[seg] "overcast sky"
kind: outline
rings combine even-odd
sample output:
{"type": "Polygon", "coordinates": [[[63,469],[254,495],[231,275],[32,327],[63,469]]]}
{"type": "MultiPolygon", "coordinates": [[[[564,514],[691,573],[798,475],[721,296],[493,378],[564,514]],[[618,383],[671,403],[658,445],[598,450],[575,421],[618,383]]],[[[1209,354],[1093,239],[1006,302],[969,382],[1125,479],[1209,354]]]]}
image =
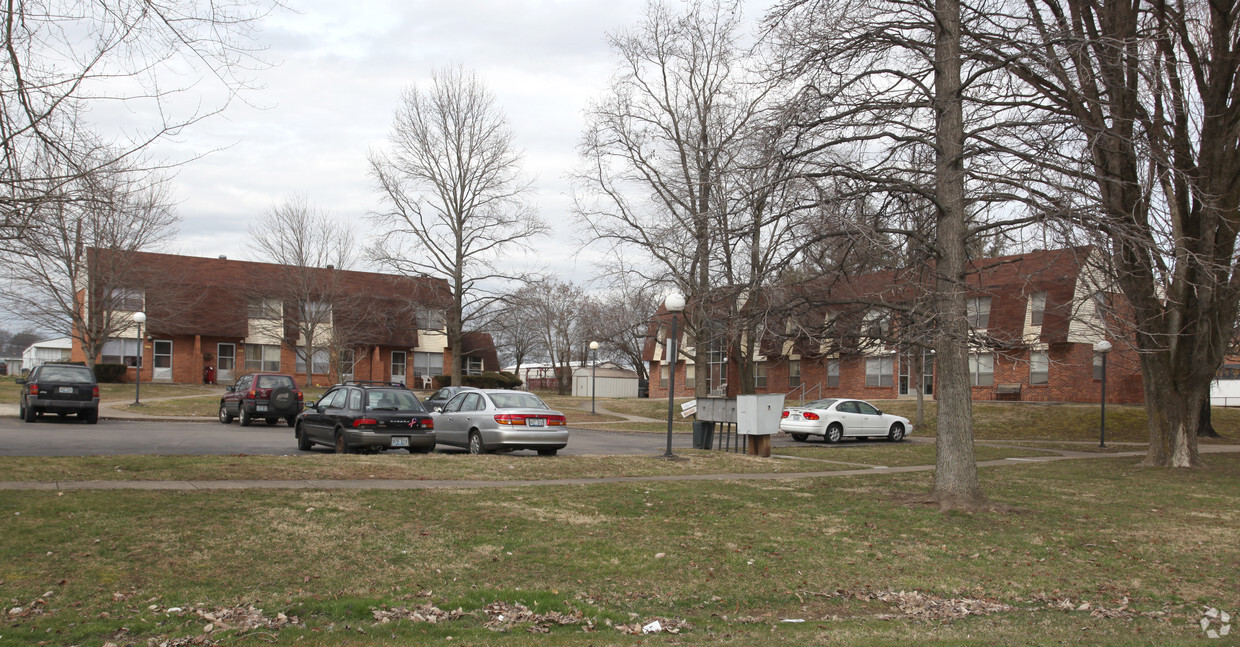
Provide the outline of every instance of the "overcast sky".
{"type": "MultiPolygon", "coordinates": [[[[574,234],[564,176],[573,167],[587,103],[600,95],[617,62],[606,44],[606,34],[637,24],[645,3],[638,0],[417,0],[289,0],[290,9],[265,19],[260,37],[274,66],[256,76],[265,88],[248,96],[253,106],[234,104],[222,115],[189,129],[175,144],[161,146],[159,153],[183,158],[222,148],[181,168],[175,182],[182,231],[167,252],[259,260],[245,249],[246,224],[276,203],[298,193],[336,217],[356,221],[361,232],[372,233],[365,215],[382,207],[368,171],[367,152],[385,145],[401,91],[412,83],[425,84],[432,69],[456,63],[479,72],[507,116],[525,156],[525,170],[536,182],[535,200],[542,216],[556,228],[553,238],[538,244],[554,251],[552,270],[579,282],[594,275],[594,263],[588,259],[570,259],[574,234]]],[[[768,2],[753,0],[747,17],[753,19],[768,2]]]]}

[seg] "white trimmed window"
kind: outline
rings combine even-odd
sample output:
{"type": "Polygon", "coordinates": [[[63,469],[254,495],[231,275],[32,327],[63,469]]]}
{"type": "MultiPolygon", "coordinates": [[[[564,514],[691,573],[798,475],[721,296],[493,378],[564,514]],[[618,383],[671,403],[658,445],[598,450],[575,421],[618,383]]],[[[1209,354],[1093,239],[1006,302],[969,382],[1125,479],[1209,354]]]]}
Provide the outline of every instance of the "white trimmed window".
{"type": "Polygon", "coordinates": [[[245,372],[280,372],[280,345],[245,344],[245,372]]]}
{"type": "Polygon", "coordinates": [[[866,378],[865,385],[868,387],[890,387],[893,383],[894,358],[890,356],[885,357],[871,357],[866,360],[866,378]]]}
{"type": "Polygon", "coordinates": [[[123,364],[127,366],[139,366],[140,360],[140,343],[138,339],[111,339],[103,344],[101,351],[101,362],[107,364],[123,364]]]}
{"type": "Polygon", "coordinates": [[[767,388],[767,362],[754,362],[754,384],[755,388],[767,388]]]}
{"type": "Polygon", "coordinates": [[[984,329],[988,328],[991,303],[991,297],[972,297],[967,300],[967,315],[970,328],[977,329],[984,329]]]}
{"type": "Polygon", "coordinates": [[[976,353],[969,355],[969,360],[970,382],[972,386],[989,386],[993,385],[993,375],[994,359],[992,353],[976,353]]]}
{"type": "Polygon", "coordinates": [[[1049,381],[1049,357],[1047,351],[1032,351],[1030,355],[1030,385],[1046,385],[1049,381]]]}
{"type": "Polygon", "coordinates": [[[1044,292],[1035,293],[1030,296],[1030,324],[1033,326],[1041,326],[1044,318],[1047,294],[1044,292]]]}
{"type": "Polygon", "coordinates": [[[840,383],[840,359],[829,359],[827,362],[827,372],[826,387],[838,387],[840,383]]]}
{"type": "MultiPolygon", "coordinates": [[[[314,350],[311,365],[311,373],[316,374],[327,374],[330,368],[329,363],[330,355],[327,349],[319,348],[314,350]]],[[[297,349],[296,356],[296,372],[304,374],[306,370],[306,360],[307,350],[304,346],[297,349]]]]}
{"type": "Polygon", "coordinates": [[[801,386],[801,366],[799,360],[790,360],[788,364],[789,376],[789,388],[796,388],[801,386]]]}

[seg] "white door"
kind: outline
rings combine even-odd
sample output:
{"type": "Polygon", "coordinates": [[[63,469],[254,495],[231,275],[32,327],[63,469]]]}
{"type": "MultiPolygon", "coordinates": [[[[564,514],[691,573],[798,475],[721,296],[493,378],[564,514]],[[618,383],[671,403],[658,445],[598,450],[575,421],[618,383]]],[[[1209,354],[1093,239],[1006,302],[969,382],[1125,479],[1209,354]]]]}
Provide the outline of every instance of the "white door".
{"type": "Polygon", "coordinates": [[[404,351],[393,351],[391,357],[391,381],[403,384],[407,384],[407,353],[404,351]]]}
{"type": "Polygon", "coordinates": [[[235,360],[236,348],[235,344],[229,343],[219,343],[217,346],[217,367],[216,382],[220,384],[227,384],[235,381],[235,360]]]}
{"type": "Polygon", "coordinates": [[[153,381],[172,381],[172,340],[154,340],[153,345],[153,381]]]}

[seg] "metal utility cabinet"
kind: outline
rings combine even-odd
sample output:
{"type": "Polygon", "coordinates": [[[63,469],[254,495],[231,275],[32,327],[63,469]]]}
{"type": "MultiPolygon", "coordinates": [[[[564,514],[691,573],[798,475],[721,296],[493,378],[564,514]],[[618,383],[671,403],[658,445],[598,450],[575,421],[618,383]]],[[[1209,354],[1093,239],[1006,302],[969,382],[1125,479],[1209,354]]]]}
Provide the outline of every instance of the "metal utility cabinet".
{"type": "Polygon", "coordinates": [[[773,435],[779,433],[779,426],[784,405],[784,394],[756,394],[752,395],[740,395],[736,400],[737,433],[747,437],[747,454],[765,457],[770,457],[770,440],[773,435]]]}

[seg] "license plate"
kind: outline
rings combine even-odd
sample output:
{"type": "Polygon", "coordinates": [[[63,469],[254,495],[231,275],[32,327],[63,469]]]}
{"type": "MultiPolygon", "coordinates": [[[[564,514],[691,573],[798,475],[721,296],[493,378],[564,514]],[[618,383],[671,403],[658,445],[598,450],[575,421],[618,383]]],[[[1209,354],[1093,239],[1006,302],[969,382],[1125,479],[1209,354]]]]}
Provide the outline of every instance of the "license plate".
{"type": "Polygon", "coordinates": [[[260,412],[264,412],[267,411],[267,405],[263,405],[259,404],[260,405],[256,405],[256,411],[260,412]]]}
{"type": "Polygon", "coordinates": [[[790,414],[789,418],[793,420],[799,420],[802,418],[801,414],[793,413],[795,414],[790,414]]]}
{"type": "Polygon", "coordinates": [[[76,392],[75,387],[63,386],[58,387],[58,393],[63,394],[72,394],[76,392]]]}
{"type": "Polygon", "coordinates": [[[542,418],[528,418],[526,422],[528,427],[546,427],[546,420],[542,418]]]}
{"type": "Polygon", "coordinates": [[[409,447],[409,437],[401,437],[397,436],[391,438],[391,447],[409,447]]]}

